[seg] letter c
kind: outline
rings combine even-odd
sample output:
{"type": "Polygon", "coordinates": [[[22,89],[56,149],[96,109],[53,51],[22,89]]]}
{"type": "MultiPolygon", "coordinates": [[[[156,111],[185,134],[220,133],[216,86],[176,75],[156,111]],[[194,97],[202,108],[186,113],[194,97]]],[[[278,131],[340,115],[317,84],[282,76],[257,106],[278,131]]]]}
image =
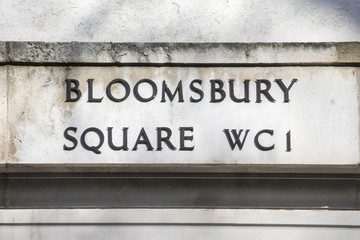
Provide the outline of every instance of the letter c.
{"type": "Polygon", "coordinates": [[[274,149],[275,144],[271,145],[272,146],[266,147],[264,146],[259,143],[259,138],[261,134],[266,133],[271,135],[272,137],[274,132],[274,131],[269,129],[265,129],[260,131],[256,134],[256,135],[254,139],[255,146],[262,151],[269,151],[273,149],[274,149]]]}

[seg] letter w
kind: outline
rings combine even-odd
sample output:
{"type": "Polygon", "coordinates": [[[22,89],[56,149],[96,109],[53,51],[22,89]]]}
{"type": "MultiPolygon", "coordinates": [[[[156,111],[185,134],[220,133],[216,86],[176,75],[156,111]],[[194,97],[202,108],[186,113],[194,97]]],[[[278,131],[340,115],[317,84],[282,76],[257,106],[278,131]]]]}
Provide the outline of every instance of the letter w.
{"type": "Polygon", "coordinates": [[[245,134],[243,138],[241,142],[240,138],[243,131],[243,129],[240,129],[238,133],[237,133],[235,129],[232,129],[231,132],[235,141],[234,142],[230,134],[229,129],[224,129],[224,132],[226,136],[228,142],[232,150],[234,150],[236,145],[237,145],[240,151],[241,151],[244,144],[249,131],[251,130],[247,129],[245,132],[245,134]]]}

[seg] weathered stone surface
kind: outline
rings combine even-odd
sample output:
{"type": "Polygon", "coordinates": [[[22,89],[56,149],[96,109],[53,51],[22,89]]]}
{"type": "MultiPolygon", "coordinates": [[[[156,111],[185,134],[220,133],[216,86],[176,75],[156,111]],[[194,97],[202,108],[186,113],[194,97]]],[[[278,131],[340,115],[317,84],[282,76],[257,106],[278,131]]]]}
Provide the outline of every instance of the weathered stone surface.
{"type": "Polygon", "coordinates": [[[359,42],[349,42],[347,43],[336,43],[337,47],[338,61],[341,62],[351,62],[355,63],[359,62],[360,58],[360,46],[359,42]]]}
{"type": "MultiPolygon", "coordinates": [[[[45,67],[11,66],[9,73],[9,89],[10,157],[9,162],[15,164],[106,164],[274,164],[357,165],[359,153],[357,69],[349,67],[283,67],[243,68],[146,67],[45,67]],[[110,101],[105,95],[105,89],[109,82],[117,78],[126,79],[132,90],[139,79],[150,78],[155,82],[158,88],[158,93],[153,101],[143,103],[136,100],[132,92],[126,100],[118,103],[110,101]],[[228,97],[228,78],[235,79],[236,96],[243,95],[242,81],[250,78],[250,103],[236,103],[227,98],[221,103],[210,103],[210,79],[223,79],[228,97]],[[101,154],[86,150],[79,143],[74,151],[64,151],[63,145],[72,146],[71,142],[64,138],[64,130],[69,127],[77,127],[77,133],[70,132],[80,142],[80,135],[89,127],[99,128],[104,134],[104,143],[100,149],[101,154]],[[156,151],[156,127],[169,127],[173,133],[171,140],[175,147],[179,150],[179,127],[194,127],[193,135],[195,140],[186,142],[186,146],[195,146],[194,151],[171,151],[164,143],[162,151],[156,151]],[[223,129],[251,129],[241,152],[236,148],[232,151],[224,133],[223,129]],[[183,85],[184,103],[165,101],[161,102],[161,87],[163,79],[174,90],[181,79],[183,85]],[[268,79],[273,83],[270,92],[277,102],[273,103],[264,98],[262,103],[256,103],[255,88],[255,79],[268,79]],[[77,103],[65,102],[65,79],[79,79],[82,97],[77,103]],[[129,151],[114,151],[109,148],[107,138],[107,127],[113,127],[113,135],[115,146],[122,143],[122,127],[129,127],[128,136],[129,151]],[[199,97],[188,89],[192,79],[203,79],[204,99],[198,103],[191,103],[189,99],[199,97]],[[265,146],[276,145],[273,151],[260,151],[254,144],[254,136],[262,129],[274,129],[274,137],[264,134],[259,141],[265,146]],[[274,82],[275,79],[283,79],[287,87],[293,78],[299,79],[290,90],[290,103],[283,103],[284,94],[274,82]],[[132,150],[142,127],[146,130],[154,151],[148,151],[144,145],[139,145],[137,151],[132,150]],[[87,79],[94,79],[94,98],[105,97],[101,103],[87,103],[88,92],[87,79]],[[291,129],[291,152],[287,152],[286,135],[291,129]]],[[[99,141],[94,133],[86,135],[90,145],[96,145],[99,141]]],[[[141,90],[145,97],[152,95],[150,89],[145,87],[141,90]]],[[[123,96],[124,92],[113,87],[115,97],[123,96]]]]}
{"type": "Polygon", "coordinates": [[[174,0],[170,1],[162,0],[148,1],[144,0],[132,1],[98,0],[73,1],[65,0],[50,1],[32,0],[1,0],[0,5],[0,14],[2,18],[0,32],[0,41],[43,41],[50,42],[69,41],[106,42],[325,42],[357,41],[360,39],[359,22],[360,5],[358,1],[350,0],[282,0],[274,4],[270,1],[238,0],[234,1],[230,0],[174,0]]]}
{"type": "Polygon", "coordinates": [[[8,58],[7,45],[6,47],[7,43],[5,42],[0,42],[0,63],[2,62],[6,62],[8,61],[7,56],[8,58]]]}
{"type": "Polygon", "coordinates": [[[7,148],[8,144],[7,131],[7,82],[7,67],[2,66],[4,67],[0,67],[0,163],[6,163],[7,159],[7,148]]]}
{"type": "Polygon", "coordinates": [[[356,63],[360,61],[360,43],[356,42],[344,43],[82,43],[78,42],[64,43],[30,42],[2,42],[0,45],[0,62],[7,63],[58,64],[77,64],[82,65],[93,64],[177,64],[262,64],[299,65],[308,64],[313,65],[322,64],[333,65],[351,63],[356,63]]]}
{"type": "MultiPolygon", "coordinates": [[[[338,44],[334,43],[80,43],[76,42],[64,43],[24,42],[9,42],[9,55],[4,58],[9,62],[22,63],[56,63],[60,64],[69,63],[74,63],[85,64],[89,63],[102,64],[137,64],[141,63],[156,64],[168,63],[181,64],[281,64],[326,63],[334,63],[338,61],[338,54],[337,50],[338,44]]],[[[360,60],[358,55],[353,56],[341,50],[340,56],[342,61],[348,62],[349,56],[353,62],[360,60]]],[[[358,46],[358,43],[349,44],[344,42],[341,47],[343,50],[347,45],[358,46]]]]}
{"type": "MultiPolygon", "coordinates": [[[[147,168],[149,164],[162,168],[162,164],[207,166],[212,165],[221,168],[222,163],[231,166],[257,164],[253,167],[241,167],[245,172],[264,167],[274,171],[268,164],[283,164],[288,171],[300,168],[292,166],[318,166],[317,171],[323,171],[321,165],[354,166],[358,164],[358,103],[357,68],[352,67],[360,62],[359,43],[169,43],[79,43],[9,42],[0,44],[1,62],[8,65],[8,71],[2,70],[2,99],[3,143],[2,160],[4,164],[8,154],[10,163],[26,167],[35,164],[63,167],[69,165],[87,166],[91,169],[92,164],[117,167],[119,163],[128,170],[135,164],[141,168],[147,168]],[[139,151],[131,151],[141,128],[145,128],[156,151],[156,127],[168,127],[172,129],[172,142],[179,148],[179,127],[194,127],[194,141],[186,143],[196,147],[194,152],[172,152],[163,143],[165,150],[149,152],[141,145],[139,151]],[[105,134],[100,156],[84,149],[80,143],[74,151],[63,151],[63,145],[72,145],[64,136],[65,129],[72,126],[77,128],[76,137],[78,141],[82,132],[88,127],[97,127],[105,134]],[[107,83],[116,78],[124,78],[129,82],[131,89],[130,97],[125,102],[115,103],[105,97],[102,103],[87,103],[87,79],[94,79],[94,97],[104,96],[107,83]],[[156,98],[148,103],[141,103],[135,99],[132,91],[136,82],[144,78],[150,78],[156,82],[158,90],[156,98]],[[231,150],[224,134],[223,129],[251,129],[242,151],[231,150]],[[162,82],[164,78],[172,91],[181,79],[183,84],[185,103],[161,103],[162,82]],[[269,79],[272,83],[271,93],[278,101],[271,103],[264,98],[264,103],[255,103],[256,79],[269,79]],[[122,143],[122,127],[129,127],[129,152],[113,151],[107,145],[107,127],[113,127],[115,144],[122,143]],[[74,78],[80,81],[82,97],[78,103],[65,103],[65,79],[74,78]],[[231,78],[237,80],[235,96],[243,95],[243,80],[250,79],[250,103],[235,103],[229,99],[229,82],[231,78]],[[223,79],[227,98],[221,103],[210,103],[210,79],[223,79]],[[254,146],[254,136],[262,129],[273,129],[276,133],[274,137],[263,135],[262,144],[271,144],[273,139],[277,150],[266,152],[259,151],[254,146]],[[291,91],[291,103],[282,103],[283,93],[273,80],[283,78],[287,87],[293,77],[299,80],[291,91]],[[189,90],[190,81],[197,78],[203,79],[204,100],[199,103],[189,103],[190,96],[197,98],[197,94],[189,90]],[[291,152],[286,152],[285,134],[291,129],[291,152]]],[[[122,93],[115,90],[114,94],[119,97],[122,93]]]]}

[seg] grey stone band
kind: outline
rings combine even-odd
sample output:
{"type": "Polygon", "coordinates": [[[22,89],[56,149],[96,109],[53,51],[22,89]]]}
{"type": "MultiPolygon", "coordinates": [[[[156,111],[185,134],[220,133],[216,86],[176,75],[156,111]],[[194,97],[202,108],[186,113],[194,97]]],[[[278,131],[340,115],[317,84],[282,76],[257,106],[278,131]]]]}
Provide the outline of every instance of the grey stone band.
{"type": "Polygon", "coordinates": [[[360,62],[360,42],[324,43],[110,43],[98,43],[68,42],[64,43],[48,42],[0,42],[0,64],[29,64],[42,65],[40,64],[74,65],[78,64],[82,65],[91,64],[117,65],[158,64],[186,64],[195,64],[199,65],[204,64],[250,64],[262,65],[266,64],[283,65],[353,65],[360,62]]]}

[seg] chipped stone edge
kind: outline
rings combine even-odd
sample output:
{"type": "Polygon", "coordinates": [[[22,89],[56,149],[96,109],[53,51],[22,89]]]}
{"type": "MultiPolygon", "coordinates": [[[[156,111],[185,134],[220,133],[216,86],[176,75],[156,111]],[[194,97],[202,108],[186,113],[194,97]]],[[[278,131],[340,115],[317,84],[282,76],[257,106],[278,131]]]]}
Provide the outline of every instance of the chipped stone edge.
{"type": "Polygon", "coordinates": [[[309,64],[317,65],[360,64],[360,42],[316,43],[117,43],[105,42],[101,43],[87,42],[0,42],[0,64],[4,65],[9,64],[20,64],[24,65],[39,64],[52,64],[65,65],[78,64],[82,65],[93,64],[110,64],[114,65],[129,64],[194,64],[198,65],[205,64],[276,64],[280,65],[309,64]]]}

